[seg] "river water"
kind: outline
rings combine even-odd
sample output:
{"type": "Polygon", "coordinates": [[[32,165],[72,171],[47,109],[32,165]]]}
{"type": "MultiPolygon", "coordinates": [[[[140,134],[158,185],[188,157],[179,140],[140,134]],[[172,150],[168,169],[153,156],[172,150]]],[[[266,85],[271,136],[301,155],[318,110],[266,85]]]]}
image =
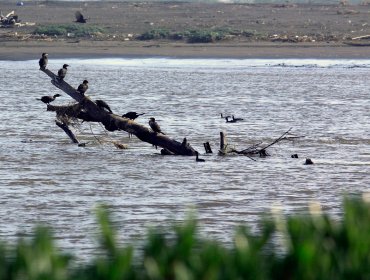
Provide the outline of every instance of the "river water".
{"type": "Polygon", "coordinates": [[[165,226],[185,219],[191,208],[196,210],[201,232],[222,242],[231,242],[235,225],[246,224],[256,229],[262,213],[268,212],[272,205],[278,205],[285,214],[302,213],[310,202],[320,202],[322,210],[337,218],[342,212],[343,195],[369,191],[370,137],[369,60],[238,60],[216,59],[138,59],[50,60],[49,69],[56,71],[64,62],[71,65],[66,81],[75,86],[85,79],[90,81],[89,97],[106,100],[115,113],[122,114],[128,111],[146,112],[136,121],[147,126],[148,117],[155,117],[166,134],[180,141],[185,137],[192,146],[200,151],[206,163],[197,163],[193,157],[172,156],[164,157],[153,147],[124,132],[107,132],[98,124],[85,123],[73,128],[78,137],[88,144],[83,148],[72,144],[65,134],[54,124],[55,114],[46,110],[46,105],[35,99],[45,95],[61,93],[62,97],[53,102],[58,105],[71,103],[72,99],[51,84],[48,77],[38,69],[37,61],[1,61],[0,148],[0,214],[1,220],[0,239],[11,243],[20,235],[29,235],[36,224],[52,226],[59,247],[84,259],[88,259],[95,254],[97,228],[94,215],[94,208],[101,203],[108,204],[122,243],[131,242],[144,237],[147,228],[154,225],[165,226]],[[253,160],[244,156],[218,156],[219,132],[224,131],[230,144],[238,149],[244,149],[258,142],[270,143],[290,128],[292,133],[300,137],[292,141],[283,141],[267,149],[271,156],[253,160]],[[221,112],[244,118],[243,122],[227,123],[219,117],[221,112]],[[215,154],[204,155],[203,143],[209,141],[215,154]],[[129,146],[127,150],[116,149],[111,141],[118,141],[129,146]],[[304,165],[305,158],[311,158],[315,165],[304,165]],[[291,158],[291,154],[298,154],[298,159],[291,158]]]}

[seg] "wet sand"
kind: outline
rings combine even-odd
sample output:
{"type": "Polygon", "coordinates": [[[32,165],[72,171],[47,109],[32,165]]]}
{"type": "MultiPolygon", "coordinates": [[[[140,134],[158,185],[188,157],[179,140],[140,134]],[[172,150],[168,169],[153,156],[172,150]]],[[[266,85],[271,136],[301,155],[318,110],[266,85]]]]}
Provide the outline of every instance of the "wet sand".
{"type": "Polygon", "coordinates": [[[12,2],[1,3],[0,8],[4,14],[14,9],[23,22],[34,22],[36,26],[28,26],[0,29],[0,60],[23,60],[39,58],[41,52],[48,52],[50,57],[59,58],[65,57],[82,58],[121,57],[148,57],[159,56],[163,57],[246,58],[343,58],[370,59],[370,47],[366,40],[354,41],[353,38],[370,34],[369,19],[370,5],[347,6],[323,5],[264,5],[232,4],[146,3],[88,2],[81,3],[69,2],[49,2],[25,2],[25,6],[19,7],[12,2]],[[209,29],[226,27],[236,30],[250,30],[255,36],[237,36],[213,43],[191,44],[183,41],[163,40],[140,41],[132,39],[140,34],[153,29],[165,29],[173,31],[182,31],[192,29],[209,29]],[[74,22],[74,13],[78,10],[89,18],[87,25],[103,26],[108,32],[102,36],[92,36],[88,38],[36,37],[31,34],[37,26],[70,23],[74,22]],[[361,46],[349,45],[354,42],[361,42],[361,46]]]}

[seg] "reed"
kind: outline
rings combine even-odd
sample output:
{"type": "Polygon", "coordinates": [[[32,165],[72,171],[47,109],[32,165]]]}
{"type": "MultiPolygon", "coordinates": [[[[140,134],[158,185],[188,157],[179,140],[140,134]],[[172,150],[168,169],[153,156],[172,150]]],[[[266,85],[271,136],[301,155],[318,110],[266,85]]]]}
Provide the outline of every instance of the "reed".
{"type": "Polygon", "coordinates": [[[252,234],[247,227],[240,227],[236,230],[233,246],[226,246],[216,241],[200,237],[194,217],[188,219],[183,225],[175,225],[170,228],[157,228],[149,230],[140,254],[134,254],[133,246],[119,246],[116,240],[116,232],[110,220],[108,211],[104,207],[98,208],[97,217],[100,228],[100,245],[105,253],[93,258],[86,264],[77,264],[73,256],[60,252],[56,247],[50,230],[44,227],[38,227],[31,239],[21,238],[12,248],[4,244],[0,245],[0,279],[370,279],[370,203],[359,197],[344,200],[344,214],[341,221],[335,221],[326,214],[310,213],[303,215],[285,217],[277,213],[265,216],[260,225],[259,234],[252,234]]]}

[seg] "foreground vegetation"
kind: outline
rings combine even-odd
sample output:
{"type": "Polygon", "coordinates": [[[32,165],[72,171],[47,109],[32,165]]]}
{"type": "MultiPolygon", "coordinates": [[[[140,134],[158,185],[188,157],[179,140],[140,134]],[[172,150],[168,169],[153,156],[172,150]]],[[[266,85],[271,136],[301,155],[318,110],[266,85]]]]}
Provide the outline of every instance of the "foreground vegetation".
{"type": "Polygon", "coordinates": [[[200,238],[197,232],[196,224],[192,218],[183,225],[174,226],[171,230],[155,229],[150,231],[144,243],[143,250],[138,254],[132,246],[120,247],[116,242],[115,233],[105,209],[99,209],[97,214],[101,231],[100,244],[105,253],[93,259],[87,264],[77,264],[72,256],[61,253],[56,248],[50,231],[45,228],[38,228],[31,240],[21,239],[11,249],[2,244],[0,248],[0,279],[358,279],[370,279],[370,204],[358,197],[344,201],[344,215],[341,222],[336,222],[327,215],[312,214],[284,218],[278,216],[264,219],[260,227],[260,233],[256,235],[251,234],[246,227],[240,227],[236,232],[233,246],[225,246],[217,242],[200,238]]]}

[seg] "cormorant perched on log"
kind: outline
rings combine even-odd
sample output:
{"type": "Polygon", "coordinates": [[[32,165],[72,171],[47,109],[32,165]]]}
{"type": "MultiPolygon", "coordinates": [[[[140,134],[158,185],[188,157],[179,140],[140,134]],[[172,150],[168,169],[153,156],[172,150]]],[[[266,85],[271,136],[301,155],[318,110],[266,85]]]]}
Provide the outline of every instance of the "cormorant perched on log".
{"type": "Polygon", "coordinates": [[[88,81],[86,80],[84,80],[83,83],[78,86],[77,91],[82,94],[83,94],[87,91],[88,87],[88,81]]]}
{"type": "Polygon", "coordinates": [[[48,62],[48,54],[46,53],[42,53],[42,56],[39,61],[40,70],[45,70],[48,62]]]}
{"type": "MultiPolygon", "coordinates": [[[[129,120],[134,120],[138,117],[145,114],[146,113],[141,113],[139,114],[135,112],[131,111],[127,113],[121,116],[121,117],[131,119],[129,120]]],[[[132,134],[130,132],[129,134],[129,138],[130,138],[132,134]]]]}
{"type": "Polygon", "coordinates": [[[64,80],[65,77],[67,73],[67,67],[69,67],[69,65],[68,64],[64,64],[62,68],[58,70],[58,77],[60,80],[64,80]]]}
{"type": "Polygon", "coordinates": [[[160,133],[164,135],[166,134],[162,132],[160,127],[158,123],[156,122],[154,117],[151,117],[149,120],[149,125],[154,132],[156,133],[160,133]]]}
{"type": "Polygon", "coordinates": [[[99,108],[108,110],[111,113],[113,113],[109,106],[105,101],[101,100],[95,100],[95,103],[99,108]]]}
{"type": "Polygon", "coordinates": [[[41,99],[37,99],[37,100],[41,100],[43,103],[48,104],[55,100],[57,96],[58,97],[62,96],[59,94],[58,94],[53,95],[55,96],[42,96],[41,99]]]}
{"type": "Polygon", "coordinates": [[[81,23],[86,23],[87,20],[86,20],[80,11],[76,11],[75,14],[76,22],[81,23]]]}
{"type": "Polygon", "coordinates": [[[139,114],[135,112],[129,112],[121,116],[124,118],[127,118],[133,120],[134,120],[138,117],[145,114],[146,113],[141,113],[139,114]]]}
{"type": "Polygon", "coordinates": [[[183,139],[183,140],[181,144],[182,146],[186,147],[188,145],[186,137],[184,138],[183,139]]]}

